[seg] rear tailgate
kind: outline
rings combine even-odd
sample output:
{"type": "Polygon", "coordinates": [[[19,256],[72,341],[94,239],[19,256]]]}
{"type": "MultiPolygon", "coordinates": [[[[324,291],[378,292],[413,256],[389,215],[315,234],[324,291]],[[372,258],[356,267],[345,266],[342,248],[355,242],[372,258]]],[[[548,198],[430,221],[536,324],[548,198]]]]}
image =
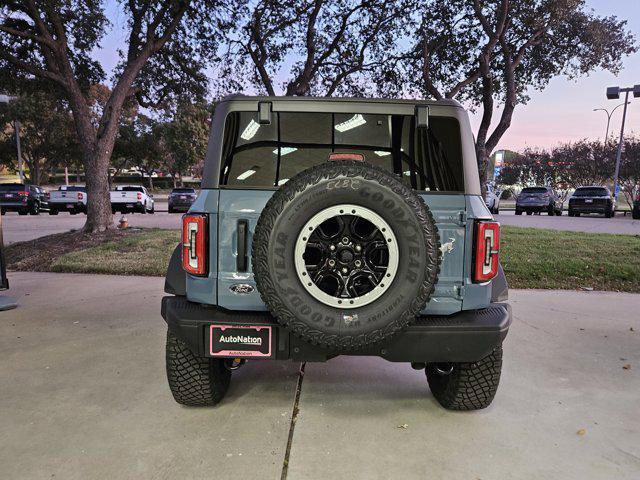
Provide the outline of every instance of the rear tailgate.
{"type": "Polygon", "coordinates": [[[49,203],[55,203],[62,204],[83,202],[79,198],[79,194],[86,195],[82,192],[74,191],[50,191],[49,203]]]}
{"type": "Polygon", "coordinates": [[[129,191],[111,191],[110,194],[110,199],[112,204],[134,204],[140,201],[138,198],[138,194],[141,192],[129,191]]]}
{"type": "MultiPolygon", "coordinates": [[[[217,294],[218,305],[227,309],[258,310],[267,310],[256,288],[251,266],[251,244],[255,228],[262,209],[273,194],[273,190],[220,190],[218,209],[218,238],[216,255],[218,259],[217,294]],[[246,260],[246,270],[238,267],[245,264],[244,260],[237,257],[243,227],[247,230],[245,239],[247,250],[246,260]],[[253,289],[243,289],[241,294],[234,292],[236,285],[249,285],[253,289]]],[[[439,279],[435,291],[424,313],[437,314],[449,314],[462,310],[462,292],[464,269],[465,234],[466,230],[463,220],[465,212],[465,195],[424,194],[423,198],[431,210],[438,228],[441,242],[442,259],[439,279]]]]}

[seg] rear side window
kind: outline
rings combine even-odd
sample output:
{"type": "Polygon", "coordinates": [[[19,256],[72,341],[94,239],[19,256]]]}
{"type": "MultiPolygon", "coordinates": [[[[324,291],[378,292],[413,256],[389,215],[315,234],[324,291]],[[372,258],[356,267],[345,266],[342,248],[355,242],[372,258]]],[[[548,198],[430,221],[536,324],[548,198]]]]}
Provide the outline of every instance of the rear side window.
{"type": "Polygon", "coordinates": [[[592,187],[588,188],[577,188],[573,195],[577,197],[582,196],[588,197],[591,196],[609,196],[609,191],[605,188],[592,187]]]}
{"type": "Polygon", "coordinates": [[[0,191],[24,191],[25,187],[24,185],[18,184],[0,184],[0,191]]]}
{"type": "Polygon", "coordinates": [[[273,113],[271,125],[259,125],[256,112],[234,112],[226,118],[220,176],[220,185],[235,188],[273,188],[283,184],[301,171],[328,161],[330,153],[359,153],[365,155],[365,161],[394,173],[415,190],[463,192],[463,174],[460,129],[457,120],[447,117],[431,117],[429,129],[415,129],[414,116],[370,114],[297,113],[293,112],[273,113]]]}

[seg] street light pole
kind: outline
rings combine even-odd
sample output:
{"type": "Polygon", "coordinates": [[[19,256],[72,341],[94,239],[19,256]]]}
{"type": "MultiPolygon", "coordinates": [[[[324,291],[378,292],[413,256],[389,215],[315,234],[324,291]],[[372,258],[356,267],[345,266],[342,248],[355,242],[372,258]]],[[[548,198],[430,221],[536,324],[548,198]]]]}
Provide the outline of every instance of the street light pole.
{"type": "Polygon", "coordinates": [[[625,88],[615,87],[608,87],[606,91],[606,95],[608,99],[616,99],[620,98],[620,92],[625,92],[625,97],[622,122],[618,146],[616,156],[616,160],[614,176],[614,186],[613,184],[614,192],[614,202],[617,202],[618,192],[618,181],[624,131],[629,93],[633,91],[633,96],[636,98],[640,97],[640,84],[625,88]]]}
{"type": "Polygon", "coordinates": [[[19,121],[15,120],[14,123],[14,127],[16,139],[17,157],[18,163],[18,167],[20,183],[24,183],[24,175],[22,157],[21,150],[20,133],[20,129],[21,125],[19,121]]]}
{"type": "Polygon", "coordinates": [[[604,139],[604,143],[606,143],[608,139],[608,134],[610,125],[610,121],[612,116],[617,108],[623,105],[625,105],[621,103],[615,107],[614,107],[612,111],[610,112],[605,108],[597,108],[593,109],[594,113],[596,111],[604,111],[607,116],[607,122],[606,133],[604,139]]]}

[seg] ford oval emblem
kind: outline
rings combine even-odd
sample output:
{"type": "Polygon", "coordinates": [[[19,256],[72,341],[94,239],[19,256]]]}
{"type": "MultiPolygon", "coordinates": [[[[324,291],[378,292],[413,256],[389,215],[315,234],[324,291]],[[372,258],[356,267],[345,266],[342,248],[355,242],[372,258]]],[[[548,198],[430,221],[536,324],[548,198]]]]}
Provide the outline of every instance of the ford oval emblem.
{"type": "Polygon", "coordinates": [[[229,287],[229,289],[232,293],[241,295],[248,294],[252,293],[254,291],[254,287],[252,285],[248,284],[234,284],[229,287]]]}

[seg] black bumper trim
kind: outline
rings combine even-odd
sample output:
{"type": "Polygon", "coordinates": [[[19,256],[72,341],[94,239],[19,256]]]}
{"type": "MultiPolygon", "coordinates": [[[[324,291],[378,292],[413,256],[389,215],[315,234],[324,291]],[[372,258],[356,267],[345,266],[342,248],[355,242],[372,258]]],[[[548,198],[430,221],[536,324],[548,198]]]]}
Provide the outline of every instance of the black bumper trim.
{"type": "Polygon", "coordinates": [[[206,356],[205,329],[212,324],[274,326],[274,358],[301,361],[324,361],[339,355],[378,356],[394,362],[467,362],[479,360],[500,345],[506,336],[512,320],[511,307],[504,303],[493,303],[485,309],[464,311],[448,316],[420,316],[413,324],[384,344],[370,346],[360,350],[345,352],[329,350],[309,343],[293,335],[276,321],[268,312],[232,311],[191,302],[180,296],[167,296],[162,299],[162,315],[171,331],[185,341],[193,351],[202,356],[206,356]]]}

